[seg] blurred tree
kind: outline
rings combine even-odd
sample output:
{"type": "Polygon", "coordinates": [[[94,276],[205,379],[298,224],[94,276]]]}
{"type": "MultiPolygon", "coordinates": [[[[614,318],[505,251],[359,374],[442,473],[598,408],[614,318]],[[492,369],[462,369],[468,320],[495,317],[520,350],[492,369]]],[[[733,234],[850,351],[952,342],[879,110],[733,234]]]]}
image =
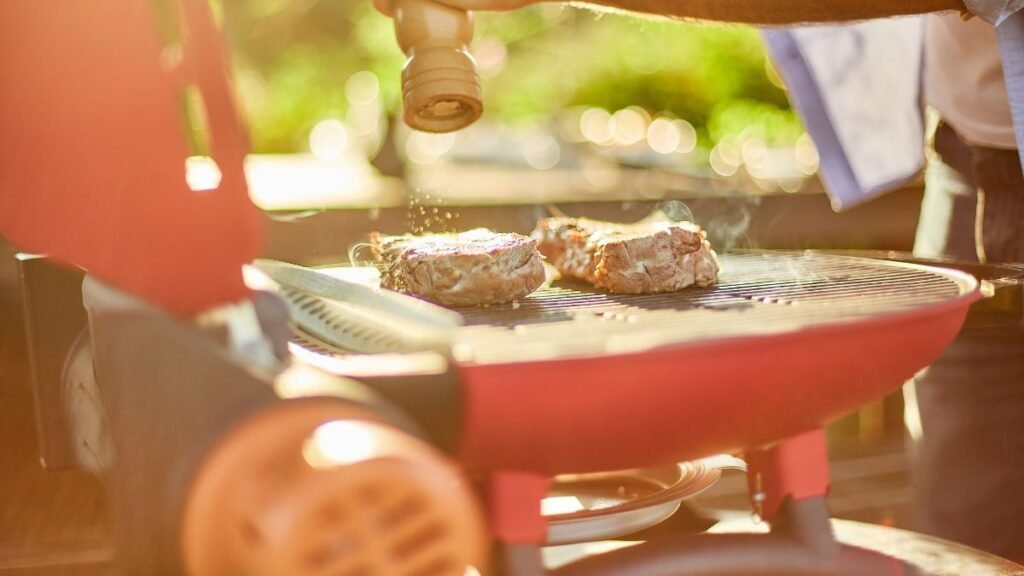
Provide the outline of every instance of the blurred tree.
{"type": "MultiPolygon", "coordinates": [[[[477,14],[477,39],[473,46],[484,78],[486,120],[505,123],[534,122],[550,119],[568,106],[597,106],[613,111],[632,105],[686,119],[693,124],[706,144],[713,144],[729,135],[752,134],[770,144],[790,145],[803,133],[766,59],[756,30],[746,27],[697,24],[602,13],[549,4],[503,14],[477,14]]],[[[390,20],[374,12],[368,0],[221,0],[225,27],[237,71],[237,82],[256,152],[283,152],[303,150],[311,125],[327,117],[343,118],[350,105],[345,96],[345,81],[360,70],[372,71],[379,77],[381,102],[392,115],[400,108],[399,78],[403,57],[397,47],[390,20]]]]}

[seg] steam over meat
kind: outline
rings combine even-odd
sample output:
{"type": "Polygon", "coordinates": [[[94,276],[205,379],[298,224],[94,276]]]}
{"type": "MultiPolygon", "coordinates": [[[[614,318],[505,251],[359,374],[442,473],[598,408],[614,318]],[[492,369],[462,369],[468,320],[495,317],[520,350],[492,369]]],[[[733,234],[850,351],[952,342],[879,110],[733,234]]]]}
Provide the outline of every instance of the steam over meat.
{"type": "Polygon", "coordinates": [[[692,285],[709,286],[717,281],[719,267],[716,256],[706,238],[705,232],[690,222],[671,222],[664,219],[649,219],[633,224],[616,224],[580,218],[547,218],[539,222],[533,234],[541,254],[564,275],[582,279],[611,292],[637,294],[675,291],[692,285]]]}
{"type": "Polygon", "coordinates": [[[408,293],[442,304],[456,306],[482,305],[507,302],[526,296],[539,287],[545,281],[545,271],[534,240],[518,234],[496,233],[482,228],[457,234],[441,234],[386,236],[373,233],[371,240],[384,287],[408,293]]]}

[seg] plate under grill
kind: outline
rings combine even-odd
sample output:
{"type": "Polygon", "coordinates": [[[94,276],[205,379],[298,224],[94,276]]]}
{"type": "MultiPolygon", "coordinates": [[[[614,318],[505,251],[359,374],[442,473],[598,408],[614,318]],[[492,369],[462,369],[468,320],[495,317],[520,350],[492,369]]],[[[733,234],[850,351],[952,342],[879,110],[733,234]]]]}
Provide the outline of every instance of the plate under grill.
{"type": "Polygon", "coordinates": [[[973,279],[954,273],[898,263],[809,252],[805,253],[763,253],[723,255],[721,280],[715,287],[690,289],[668,294],[636,295],[607,294],[576,281],[559,281],[514,304],[461,310],[467,324],[457,332],[453,355],[462,362],[493,362],[642,351],[661,346],[718,338],[774,334],[838,322],[846,322],[927,306],[961,296],[975,289],[973,279]]]}
{"type": "Polygon", "coordinates": [[[966,295],[977,287],[973,278],[959,273],[885,261],[817,253],[767,253],[728,254],[720,256],[722,271],[718,285],[708,288],[693,288],[674,293],[643,295],[608,294],[579,281],[559,280],[517,302],[483,308],[458,308],[466,324],[454,331],[452,353],[460,363],[494,363],[637,352],[663,346],[726,338],[777,334],[829,324],[847,322],[929,306],[966,295]]]}

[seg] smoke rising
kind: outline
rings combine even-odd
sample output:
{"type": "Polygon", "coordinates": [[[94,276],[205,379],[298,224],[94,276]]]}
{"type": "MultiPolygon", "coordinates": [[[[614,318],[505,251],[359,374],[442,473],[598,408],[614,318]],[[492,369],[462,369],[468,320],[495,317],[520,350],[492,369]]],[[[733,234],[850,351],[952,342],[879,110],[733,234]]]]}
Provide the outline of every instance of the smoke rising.
{"type": "Polygon", "coordinates": [[[673,221],[689,220],[698,224],[707,232],[709,241],[714,249],[718,251],[755,248],[754,244],[747,233],[755,213],[761,202],[761,198],[756,196],[744,196],[740,197],[723,197],[694,200],[687,203],[677,200],[668,200],[658,203],[658,209],[673,221]]]}

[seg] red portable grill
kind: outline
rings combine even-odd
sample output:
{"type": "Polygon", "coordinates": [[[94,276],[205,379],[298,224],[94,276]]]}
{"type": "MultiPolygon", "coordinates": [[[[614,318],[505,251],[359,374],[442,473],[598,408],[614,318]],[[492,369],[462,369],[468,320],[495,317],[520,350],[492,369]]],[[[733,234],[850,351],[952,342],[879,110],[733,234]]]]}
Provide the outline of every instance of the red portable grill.
{"type": "Polygon", "coordinates": [[[645,296],[604,295],[578,285],[548,288],[513,305],[462,311],[468,322],[454,347],[467,387],[467,426],[461,455],[474,466],[553,473],[605,470],[676,461],[758,446],[813,429],[887,393],[939,355],[958,330],[970,303],[978,297],[974,278],[899,264],[815,254],[776,254],[724,255],[721,283],[713,288],[645,296]],[[562,439],[586,438],[585,444],[562,439]]]}
{"type": "MultiPolygon", "coordinates": [[[[692,459],[722,452],[746,452],[751,468],[749,474],[756,507],[765,518],[777,519],[787,499],[797,501],[817,498],[827,493],[827,463],[821,426],[893,390],[938,356],[956,335],[972,302],[979,298],[976,280],[969,275],[908,264],[826,254],[765,252],[723,255],[721,283],[711,288],[686,290],[678,293],[634,296],[601,293],[575,282],[557,282],[514,304],[460,310],[466,322],[454,335],[453,355],[462,381],[464,404],[457,454],[464,465],[489,477],[490,519],[494,536],[509,545],[542,544],[547,529],[538,507],[554,474],[631,468],[692,459]]],[[[802,573],[791,561],[771,573],[802,573]]],[[[638,564],[617,567],[628,574],[641,573],[638,564]]],[[[884,561],[853,570],[880,569],[889,565],[884,561]]]]}

